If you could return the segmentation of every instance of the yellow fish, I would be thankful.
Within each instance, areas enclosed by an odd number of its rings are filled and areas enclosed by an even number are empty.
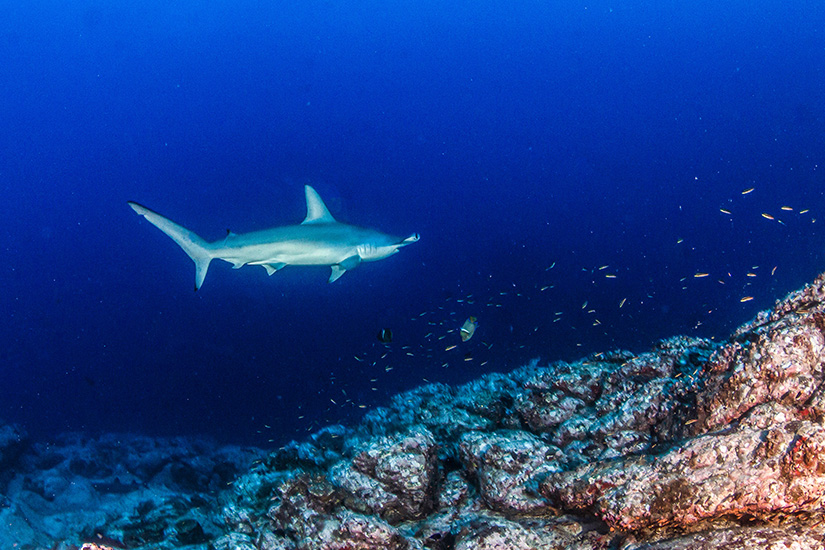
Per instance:
[[[476,329],[478,325],[477,319],[473,316],[468,318],[460,329],[460,333],[462,341],[465,342],[472,338]]]

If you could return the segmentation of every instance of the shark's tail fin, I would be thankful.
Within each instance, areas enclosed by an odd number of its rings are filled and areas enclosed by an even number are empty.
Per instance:
[[[128,203],[135,212],[144,217],[176,242],[190,257],[194,261],[196,269],[195,280],[195,290],[199,289],[205,278],[210,262],[214,257],[208,243],[193,232],[175,223],[161,215],[137,203],[129,201]]]

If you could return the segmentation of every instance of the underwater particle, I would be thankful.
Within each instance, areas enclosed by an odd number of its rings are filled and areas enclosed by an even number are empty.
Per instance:
[[[465,362],[472,361],[473,359],[472,353],[468,352],[464,354],[464,360]]]
[[[741,192],[742,195],[746,195],[754,191],[755,188],[751,187],[751,188],[746,189]]]
[[[610,266],[608,265],[604,265],[600,267],[597,269],[600,271],[605,269]]]
[[[769,214],[765,213],[761,213],[762,217],[769,220],[774,220],[775,218]]]
[[[745,276],[750,277],[755,277],[758,276],[754,273],[750,272]]]
[[[786,211],[793,211],[793,208],[788,206],[783,206],[782,205],[781,210]]]
[[[804,214],[810,211],[808,210],[810,209],[804,209],[799,212],[799,214]]]
[[[384,328],[378,331],[377,337],[380,342],[387,344],[392,342],[393,338],[393,334],[391,329]]]
[[[777,266],[774,266],[772,270],[771,271],[771,276],[773,276],[777,268]]]
[[[709,273],[701,272],[694,274],[694,278],[701,278],[708,277],[709,275]]]
[[[626,297],[622,299],[619,304],[619,308],[622,308],[625,303],[627,299]]]
[[[731,211],[728,210],[723,208],[720,208],[720,212],[721,212],[727,215],[731,215]]]
[[[446,348],[445,351],[450,351],[458,347],[456,346],[458,345],[451,345]]]
[[[472,316],[465,321],[460,330],[462,342],[465,342],[471,339],[478,325],[476,317]]]
[[[614,274],[605,274],[605,277],[611,279],[616,278],[616,275]]]
[[[747,302],[753,300],[753,297],[751,296],[746,296],[742,298],[740,300],[741,303]]]
[[[678,239],[676,244],[681,244],[684,240],[685,239],[682,238]]]

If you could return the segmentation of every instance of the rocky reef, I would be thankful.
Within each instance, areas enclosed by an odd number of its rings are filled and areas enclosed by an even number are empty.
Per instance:
[[[433,383],[396,396],[387,406],[370,411],[357,426],[330,426],[274,452],[209,447],[182,440],[159,443],[137,437],[125,445],[105,439],[21,450],[25,436],[10,426],[0,429],[0,462],[4,467],[0,520],[30,548],[96,543],[96,548],[208,548],[217,550],[524,549],[725,549],[768,548],[822,549],[825,545],[825,275],[740,328],[724,342],[674,336],[642,354],[619,351],[594,354],[574,363],[531,364],[507,374],[491,374],[457,388]],[[78,502],[94,502],[83,515],[72,516]],[[67,522],[78,527],[70,537]]]
[[[216,549],[270,550],[285,549],[590,549],[819,548],[825,547],[825,425],[825,276],[745,324],[724,343],[684,337],[669,338],[642,355],[621,351],[594,354],[575,363],[532,364],[507,374],[493,374],[457,388],[433,384],[396,396],[388,406],[371,411],[357,427],[331,427],[273,453],[238,480],[222,511],[228,533],[214,542]]]
[[[108,434],[94,439],[75,434],[66,434],[49,443],[28,444],[21,428],[6,425],[0,431],[9,436],[0,438],[0,456],[6,456],[8,450],[15,449],[15,461],[7,461],[0,482],[0,548],[73,550],[86,543],[86,548],[171,548],[183,546],[206,548],[207,543],[224,531],[218,511],[217,497],[238,474],[246,470],[263,451],[233,447],[220,447],[208,441],[188,438],[156,439],[138,436]]]

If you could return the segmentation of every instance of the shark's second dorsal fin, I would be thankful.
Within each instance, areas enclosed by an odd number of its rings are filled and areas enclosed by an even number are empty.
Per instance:
[[[318,193],[310,185],[305,185],[305,190],[307,205],[307,215],[302,224],[335,223],[336,221],[330,213]]]

